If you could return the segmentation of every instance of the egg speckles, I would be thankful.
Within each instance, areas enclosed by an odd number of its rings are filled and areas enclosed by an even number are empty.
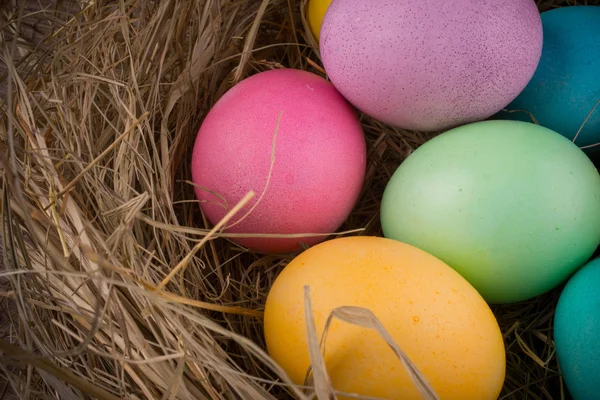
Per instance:
[[[534,0],[450,0],[441,2],[437,0],[408,1],[386,0],[336,0],[330,6],[322,24],[320,44],[323,62],[330,79],[342,94],[360,110],[384,122],[408,129],[433,131],[487,118],[509,104],[529,82],[539,62],[542,46],[542,31],[540,17]]]

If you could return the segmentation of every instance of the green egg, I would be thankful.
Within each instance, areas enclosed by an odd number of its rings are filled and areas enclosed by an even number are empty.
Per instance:
[[[577,146],[560,134],[535,124],[516,121],[486,121],[469,124],[447,131],[424,144],[406,159],[393,175],[385,190],[381,207],[381,222],[385,236],[416,246],[446,262],[470,282],[489,303],[511,303],[532,298],[558,286],[589,259],[600,242],[600,175],[590,160]]]

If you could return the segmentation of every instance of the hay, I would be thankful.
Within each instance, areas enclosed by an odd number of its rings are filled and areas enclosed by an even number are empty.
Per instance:
[[[24,398],[175,399],[263,399],[305,397],[270,360],[264,351],[260,317],[268,289],[280,271],[292,257],[261,256],[241,249],[211,228],[200,214],[189,179],[190,149],[203,117],[219,97],[236,82],[259,71],[283,67],[301,68],[323,75],[314,41],[306,37],[300,5],[294,0],[127,0],[113,1],[94,0],[77,2],[49,2],[45,10],[35,1],[1,9],[2,91],[11,94],[1,104],[0,143],[3,270],[0,285],[0,398],[11,390]],[[508,369],[502,399],[557,399],[566,397],[554,355],[550,326],[559,289],[524,304],[494,308],[506,338]],[[430,136],[395,129],[363,116],[369,151],[369,167],[361,200],[341,231],[360,229],[360,234],[380,235],[379,205],[384,186],[399,163]],[[567,2],[541,1],[543,9]],[[168,278],[177,265],[178,273]]]

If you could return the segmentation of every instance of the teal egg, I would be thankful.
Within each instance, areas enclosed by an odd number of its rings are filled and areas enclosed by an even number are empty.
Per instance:
[[[555,315],[554,338],[558,360],[565,383],[574,400],[597,400],[599,396],[600,366],[600,259],[595,259],[579,270],[567,283],[560,296]]]
[[[541,14],[544,40],[541,59],[531,80],[523,91],[506,109],[512,112],[501,112],[495,118],[533,121],[528,113],[515,110],[531,112],[538,123],[555,131],[572,140],[579,146],[592,158],[596,161],[600,158],[600,146],[588,147],[600,142],[600,106],[592,112],[600,97],[600,6],[573,6],[554,9]],[[578,135],[578,131],[589,114],[589,118]]]
[[[588,157],[575,145],[563,136],[539,125],[516,121],[482,121],[452,129],[432,139],[413,152],[394,173],[384,192],[380,218],[385,236],[416,246],[446,262],[464,277],[491,303],[511,303],[535,297],[559,285],[588,260],[600,242],[600,175]]]

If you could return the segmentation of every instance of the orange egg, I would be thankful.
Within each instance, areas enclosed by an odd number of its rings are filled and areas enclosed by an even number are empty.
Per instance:
[[[505,377],[505,353],[503,339],[497,322],[488,305],[473,287],[454,270],[438,259],[412,246],[389,239],[374,237],[350,237],[336,239],[319,244],[300,254],[278,276],[267,298],[264,322],[265,336],[268,352],[296,384],[302,384],[310,364],[304,314],[304,286],[309,284],[317,334],[320,340],[327,319],[333,309],[340,306],[359,306],[371,310],[428,381],[441,399],[497,399]],[[335,320],[329,329],[325,346],[325,364],[335,389],[342,392],[389,399],[422,399],[400,361],[382,338],[373,330]]]
[[[308,12],[307,19],[311,30],[317,41],[319,41],[320,35],[320,31],[323,20],[327,10],[333,0],[310,0],[308,6]]]

